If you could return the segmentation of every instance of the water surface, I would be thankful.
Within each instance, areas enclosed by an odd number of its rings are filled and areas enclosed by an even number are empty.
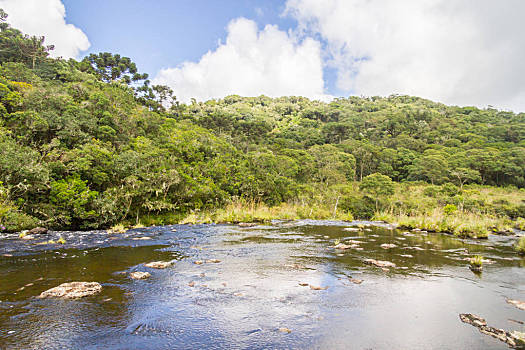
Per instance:
[[[458,313],[474,313],[486,318],[490,325],[510,330],[523,330],[523,326],[512,320],[525,321],[525,313],[506,303],[506,298],[525,300],[525,262],[511,249],[516,237],[491,236],[488,240],[465,240],[446,235],[408,232],[372,226],[354,232],[343,230],[353,224],[343,222],[299,221],[247,228],[230,225],[181,225],[132,230],[124,234],[110,235],[102,231],[88,232],[57,232],[28,241],[22,241],[15,235],[4,235],[0,241],[0,349],[169,349],[222,348],[362,349],[507,349],[507,346],[459,320]],[[103,285],[102,294],[78,300],[40,300],[35,297],[44,290],[69,281],[97,281]],[[465,259],[478,253],[493,263],[485,264],[482,275],[471,272]],[[398,266],[388,271],[362,263],[367,258],[391,261]],[[171,260],[176,263],[162,271],[148,268],[142,264],[158,260]],[[153,275],[147,280],[131,280],[128,273],[134,271],[148,271]],[[36,244],[62,235],[68,241],[64,246]],[[359,242],[358,249],[337,250],[333,248],[337,240],[344,243]],[[380,248],[383,243],[396,244],[390,249]],[[206,259],[219,259],[219,263],[205,263]],[[325,288],[314,290],[299,283]],[[352,283],[352,279],[363,280],[361,284]]]

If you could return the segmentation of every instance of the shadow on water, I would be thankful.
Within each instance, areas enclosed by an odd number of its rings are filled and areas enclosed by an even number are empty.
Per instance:
[[[525,284],[524,261],[513,252],[514,237],[493,237],[484,241],[464,240],[446,235],[397,231],[384,227],[365,226],[358,230],[347,231],[349,223],[335,222],[300,221],[248,228],[224,225],[171,226],[132,231],[110,239],[105,233],[76,235],[66,232],[68,245],[62,248],[25,242],[13,236],[0,243],[0,268],[0,348],[49,349],[93,349],[256,348],[385,349],[398,348],[505,349],[506,345],[480,333],[473,327],[459,322],[458,313],[471,312],[484,316],[493,326],[520,330],[520,325],[508,320],[524,320],[523,312],[506,303],[506,298],[523,299]],[[104,286],[101,294],[79,300],[41,300],[36,298],[41,291],[74,280],[99,282]],[[475,275],[468,268],[468,258],[474,255],[483,255],[487,262],[481,275]],[[148,269],[143,263],[157,260],[175,261],[175,265],[163,270]],[[364,259],[385,260],[396,264],[396,268],[383,269],[363,264]],[[131,280],[128,273],[133,271],[147,271],[153,275],[147,280]],[[347,249],[334,249],[337,242],[353,246]]]

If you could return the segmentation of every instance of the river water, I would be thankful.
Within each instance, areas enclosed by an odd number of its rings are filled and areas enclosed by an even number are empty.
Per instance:
[[[525,312],[506,303],[506,298],[525,300],[525,261],[512,250],[516,237],[491,236],[488,240],[467,240],[441,234],[404,232],[384,226],[367,226],[356,232],[343,230],[357,223],[321,221],[295,221],[245,228],[232,225],[180,225],[135,229],[123,234],[109,235],[103,231],[81,232],[56,232],[27,241],[20,240],[15,234],[0,236],[0,349],[355,349],[508,349],[505,344],[460,321],[459,313],[473,313],[485,318],[491,326],[512,330],[524,331]],[[97,281],[104,287],[100,294],[76,300],[36,299],[43,290],[71,281]],[[471,272],[465,259],[478,253],[493,263],[485,263],[482,275]],[[387,270],[364,264],[363,260],[369,258],[394,262],[398,267]],[[156,260],[174,261],[174,265],[162,270],[149,269],[142,264]],[[128,274],[134,271],[148,271],[152,276],[145,280],[131,280]],[[356,241],[361,249],[333,249],[338,240],[344,243]],[[60,236],[67,240],[65,245],[36,244]],[[383,249],[381,244],[395,244],[395,248]],[[204,262],[208,259],[219,259],[216,263]],[[324,288],[316,291],[307,285]]]

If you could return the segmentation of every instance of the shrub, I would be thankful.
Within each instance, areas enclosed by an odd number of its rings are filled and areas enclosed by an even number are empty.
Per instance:
[[[457,206],[453,204],[448,204],[443,208],[443,212],[447,215],[450,215],[456,212],[457,210]]]
[[[453,197],[459,194],[460,193],[460,189],[455,185],[451,183],[446,183],[442,185],[440,189],[440,193],[450,197]]]
[[[423,190],[423,194],[428,197],[436,197],[439,192],[439,186],[431,185],[430,185]]]
[[[352,213],[355,218],[360,219],[370,219],[374,216],[375,210],[375,200],[367,196],[362,197],[354,196],[349,196],[344,198],[340,201],[339,208],[344,211]]]

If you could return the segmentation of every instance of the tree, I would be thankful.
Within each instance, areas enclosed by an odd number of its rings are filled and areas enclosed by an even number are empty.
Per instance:
[[[315,179],[320,182],[329,186],[339,183],[343,183],[352,179],[355,175],[355,158],[350,154],[341,151],[333,145],[325,144],[327,145],[317,145],[310,148],[309,151],[315,161],[316,169]]]
[[[148,79],[148,74],[139,74],[135,63],[131,61],[131,59],[127,57],[123,57],[118,54],[112,54],[108,52],[102,52],[104,53],[91,54],[83,59],[80,65],[81,70],[95,73],[102,80],[106,82],[121,81],[129,85],[133,82]]]
[[[448,172],[448,164],[447,160],[443,154],[439,152],[426,152],[422,157],[418,158],[410,168],[409,173],[409,178],[413,179],[430,181],[433,184],[439,184],[446,180]]]
[[[32,69],[35,69],[37,59],[41,59],[45,58],[49,55],[49,51],[54,50],[54,45],[44,45],[45,37],[43,36],[38,37],[34,36],[30,37],[26,35],[24,38],[26,40],[21,40],[19,43],[20,48],[24,55],[30,59]]]
[[[45,37],[43,36],[34,36],[24,35],[18,30],[10,27],[6,21],[9,15],[2,9],[0,9],[0,61],[5,62],[9,61],[13,62],[23,62],[30,65],[31,69],[35,69],[37,60],[43,60],[48,56],[50,51],[54,50],[54,45],[44,45]]]
[[[459,184],[461,191],[462,191],[464,183],[472,182],[481,181],[481,177],[479,171],[473,169],[461,167],[455,169],[451,171],[451,175],[456,179],[458,184]]]
[[[360,185],[360,190],[374,197],[376,206],[376,211],[379,211],[379,198],[384,197],[388,197],[394,194],[394,185],[390,177],[378,173],[374,173],[365,177]]]

